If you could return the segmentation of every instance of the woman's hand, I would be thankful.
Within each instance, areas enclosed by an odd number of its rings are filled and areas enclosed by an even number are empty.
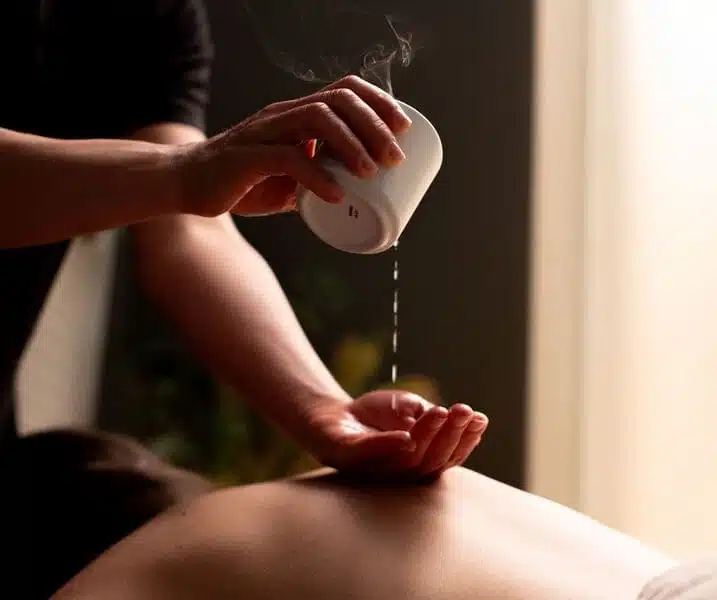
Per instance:
[[[386,92],[355,76],[349,76],[309,96],[270,105],[236,126],[207,141],[179,148],[172,164],[179,176],[179,191],[184,212],[206,216],[215,216],[230,211],[242,215],[280,213],[294,208],[297,183],[303,186],[328,202],[341,202],[344,193],[328,172],[312,159],[316,140],[320,140],[334,158],[344,163],[349,170],[360,177],[371,177],[379,167],[397,165],[404,157],[394,135],[406,129],[412,124],[396,101]]]
[[[405,392],[390,390],[378,390],[359,397],[350,404],[330,403],[319,405],[312,417],[311,425],[322,441],[317,457],[327,465],[341,470],[402,479],[417,480],[438,476],[447,469],[462,464],[479,443],[488,423],[487,417],[463,404],[457,404],[448,409],[432,405],[419,396]]]

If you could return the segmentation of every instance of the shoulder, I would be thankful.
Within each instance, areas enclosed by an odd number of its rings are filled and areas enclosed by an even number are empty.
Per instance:
[[[161,122],[178,122],[203,129],[205,109],[208,103],[213,52],[204,0],[47,0],[47,61],[43,73],[46,90],[54,96],[52,120],[62,124],[63,137],[123,137],[143,127]]]
[[[175,30],[186,35],[198,35],[207,30],[209,25],[206,8],[203,0],[47,0],[44,11],[47,19],[54,20],[73,29],[93,32],[95,38],[116,41],[121,40],[128,46],[141,40],[143,34],[150,34],[162,30]]]
[[[159,23],[169,27],[178,27],[188,32],[192,31],[198,34],[209,28],[209,24],[206,7],[202,0],[153,0],[150,3],[155,18]],[[133,0],[137,2],[140,0]]]
[[[209,44],[209,21],[203,0],[45,0],[41,17],[42,27],[48,40],[52,42],[55,49],[64,50],[82,46],[85,51],[91,46],[96,59],[104,59],[104,53],[112,51],[119,54],[131,53],[136,49],[146,50],[147,43],[157,42],[167,44],[183,38],[195,38]]]

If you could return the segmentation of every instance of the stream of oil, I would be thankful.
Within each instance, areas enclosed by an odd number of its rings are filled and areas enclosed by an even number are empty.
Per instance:
[[[395,391],[398,373],[398,351],[399,315],[398,311],[399,293],[399,268],[398,241],[395,241],[393,248],[394,257],[393,266],[393,305],[392,309],[393,317],[392,342],[392,356],[391,379],[392,386]],[[396,394],[394,390],[392,397],[392,407],[395,412],[396,409]]]

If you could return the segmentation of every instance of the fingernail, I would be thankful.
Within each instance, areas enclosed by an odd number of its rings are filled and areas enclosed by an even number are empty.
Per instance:
[[[469,418],[475,414],[472,408],[465,404],[456,404],[451,407],[451,412],[461,414],[466,416]]]
[[[404,111],[399,107],[399,116],[401,123],[404,127],[409,127],[412,125],[412,121]]]
[[[393,142],[389,147],[388,154],[390,160],[392,164],[396,164],[402,161],[406,158],[405,154],[397,143]]]
[[[487,425],[489,421],[488,417],[484,414],[476,411],[475,413],[474,411],[474,418],[485,423]]]
[[[430,422],[429,427],[436,429],[442,427],[444,423],[448,420],[448,411],[442,412],[437,412],[434,417],[432,421]]]
[[[483,421],[478,421],[474,419],[468,426],[468,428],[467,428],[470,432],[477,433],[481,432],[486,429],[486,425]]]
[[[481,432],[485,431],[488,427],[488,419],[483,415],[479,413],[473,416],[473,422],[467,427],[473,432]]]
[[[457,427],[461,427],[466,425],[475,418],[471,412],[470,414],[465,414],[454,416],[452,423]]]

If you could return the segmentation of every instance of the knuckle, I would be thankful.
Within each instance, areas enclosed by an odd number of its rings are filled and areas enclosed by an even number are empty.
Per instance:
[[[347,86],[354,87],[361,85],[364,81],[358,75],[354,74],[349,74],[341,79],[341,83]]]
[[[274,102],[267,105],[257,112],[255,116],[259,116],[270,115],[280,111],[281,106],[278,102]]]
[[[327,96],[334,101],[338,103],[345,104],[353,104],[360,100],[356,93],[352,90],[346,87],[340,87],[333,90],[327,91]]]
[[[330,107],[326,102],[322,101],[318,101],[307,105],[306,110],[307,114],[312,118],[318,120],[322,120],[333,117],[333,113]]]

